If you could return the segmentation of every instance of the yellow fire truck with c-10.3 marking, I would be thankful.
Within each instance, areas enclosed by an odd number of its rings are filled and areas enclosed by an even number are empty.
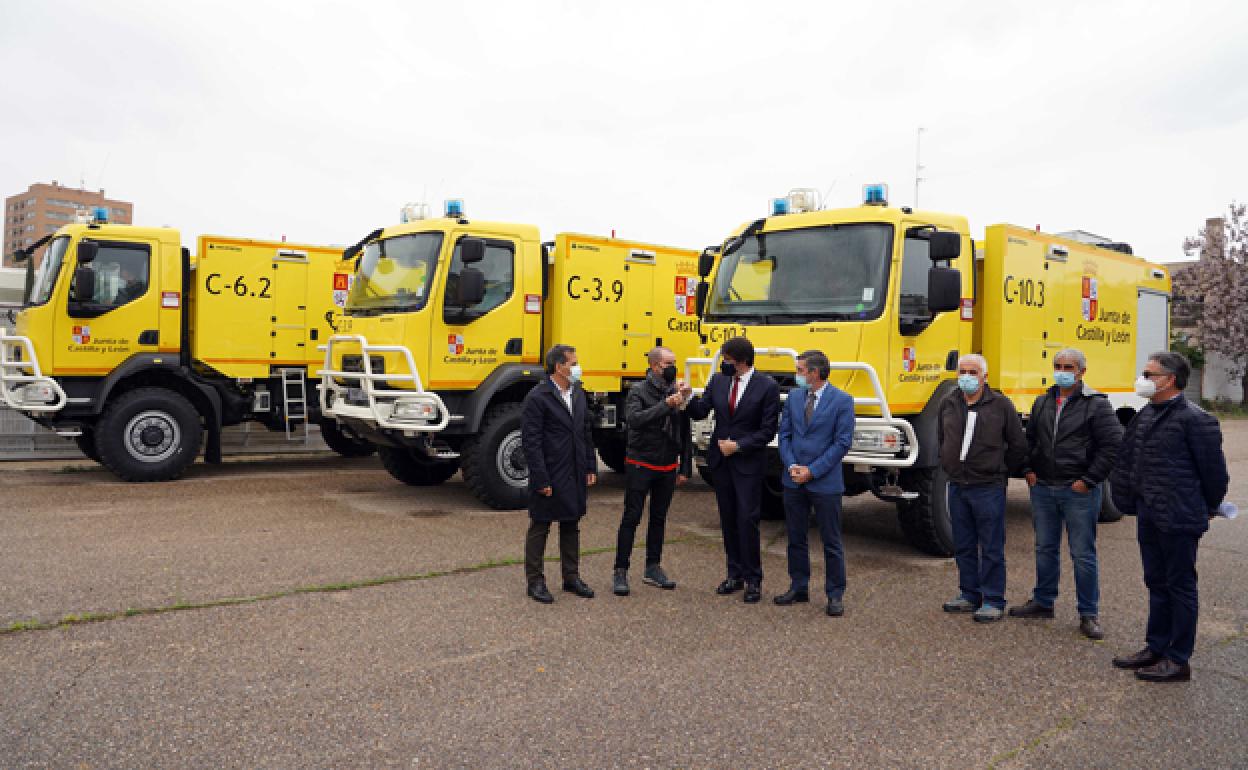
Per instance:
[[[160,481],[178,477],[197,456],[206,435],[206,460],[219,462],[221,427],[253,420],[302,440],[309,423],[318,423],[328,446],[346,457],[371,453],[372,447],[321,418],[309,370],[321,362],[316,346],[327,338],[340,317],[352,265],[342,260],[342,249],[214,236],[199,237],[197,258],[181,245],[178,230],[109,224],[102,208],[88,221],[67,225],[17,255],[28,263],[27,293],[13,336],[0,331],[0,401],[76,442],[82,451],[127,481]],[[48,248],[36,269],[31,254],[46,243]]]
[[[815,192],[799,189],[773,202],[772,215],[741,226],[722,245],[705,250],[699,260],[698,308],[704,345],[686,371],[706,371],[724,339],[743,334],[757,347],[756,367],[777,377],[785,391],[794,386],[793,359],[801,351],[818,348],[834,362],[831,383],[856,397],[858,418],[852,448],[843,465],[848,494],[870,493],[897,504],[902,531],[915,546],[932,554],[951,555],[953,542],[945,491],[947,480],[936,459],[938,402],[956,388],[956,364],[963,353],[981,353],[989,363],[988,384],[1011,399],[1025,420],[1035,398],[1053,384],[1053,354],[1066,347],[1079,348],[1088,359],[1087,385],[1107,394],[1124,425],[1144,402],[1133,393],[1134,378],[1151,352],[1168,349],[1170,277],[1162,266],[1134,257],[1126,243],[1085,242],[1004,224],[988,226],[982,239],[973,242],[966,217],[888,206],[885,185],[866,186],[862,207],[822,211]],[[780,509],[779,457],[772,451],[766,507]],[[710,427],[695,427],[695,443],[704,449]],[[1107,493],[1102,518],[1118,517]]]

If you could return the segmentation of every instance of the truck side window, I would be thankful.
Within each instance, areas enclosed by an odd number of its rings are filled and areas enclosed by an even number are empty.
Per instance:
[[[79,303],[92,315],[99,315],[138,299],[147,293],[149,286],[150,260],[150,248],[148,244],[100,242],[96,258],[90,265],[95,274],[95,289],[92,297],[72,297],[73,301]]]
[[[469,266],[483,272],[485,281],[485,293],[483,302],[465,309],[452,304],[457,296],[459,276],[463,269],[461,244],[457,241],[453,254],[445,290],[444,309],[444,320],[448,323],[466,323],[481,317],[503,304],[512,296],[514,285],[515,244],[511,242],[500,240],[486,240],[485,256],[482,262]]]

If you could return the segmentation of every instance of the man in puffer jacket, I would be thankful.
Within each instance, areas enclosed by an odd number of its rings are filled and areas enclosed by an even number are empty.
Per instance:
[[[1114,667],[1135,670],[1136,677],[1146,681],[1189,681],[1189,660],[1194,648],[1198,613],[1198,588],[1195,564],[1200,537],[1208,528],[1208,521],[1225,497],[1229,480],[1218,421],[1183,396],[1191,368],[1184,356],[1170,352],[1152,353],[1136,383],[1136,393],[1150,401],[1127,427],[1111,481],[1114,502],[1125,514],[1138,516],[1137,535],[1150,602],[1145,647],[1135,654],[1113,658]]]

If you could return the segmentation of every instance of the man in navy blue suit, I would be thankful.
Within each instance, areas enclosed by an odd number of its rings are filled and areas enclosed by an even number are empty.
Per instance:
[[[766,465],[766,447],[776,434],[780,403],[778,385],[771,377],[754,369],[754,347],[746,337],[734,337],[723,342],[721,370],[712,375],[703,394],[691,400],[686,409],[690,419],[699,420],[714,412],[715,426],[707,453],[707,461],[717,499],[727,565],[727,577],[716,589],[721,596],[744,589],[745,603],[757,603],[761,598],[762,573],[759,528],[763,482]]]
[[[807,539],[810,512],[813,508],[820,532],[825,560],[825,587],[828,616],[843,616],[843,599],[846,583],[844,555],[841,537],[841,497],[845,490],[841,462],[851,447],[855,423],[854,400],[850,395],[827,383],[831,363],[821,351],[807,351],[798,358],[796,365],[797,389],[790,391],[782,415],[779,432],[779,449],[785,472],[782,477],[788,544],[788,568],[791,581],[789,590],[773,599],[777,605],[787,605],[809,601],[810,558]]]

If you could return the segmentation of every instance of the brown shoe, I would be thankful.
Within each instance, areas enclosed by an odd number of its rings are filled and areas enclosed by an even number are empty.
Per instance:
[[[1151,666],[1141,668],[1135,672],[1135,677],[1143,681],[1156,682],[1170,682],[1189,681],[1191,677],[1190,667],[1186,664],[1179,664],[1167,658],[1163,658]]]
[[[1011,607],[1008,612],[1009,616],[1019,618],[1052,619],[1054,616],[1054,611],[1052,606],[1046,607],[1029,598],[1024,605],[1020,606]]]
[[[1098,616],[1089,616],[1082,616],[1080,622],[1080,631],[1086,637],[1092,640],[1103,640],[1104,634],[1099,624]]]
[[[1138,652],[1131,655],[1115,657],[1112,661],[1113,666],[1122,669],[1140,669],[1156,663],[1162,658],[1146,647]]]

